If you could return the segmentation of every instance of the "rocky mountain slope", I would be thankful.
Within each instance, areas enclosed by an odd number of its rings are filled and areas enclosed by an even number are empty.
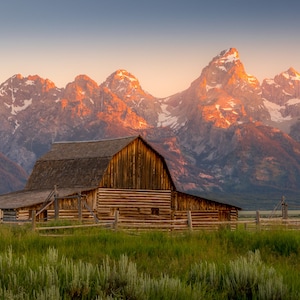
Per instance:
[[[0,135],[1,139],[0,152],[19,165],[29,174],[37,158],[46,152],[54,141],[69,140],[90,140],[140,134],[146,138],[166,158],[176,183],[180,189],[237,204],[244,208],[276,205],[283,194],[293,203],[297,203],[300,189],[297,184],[300,178],[300,140],[298,119],[300,112],[300,74],[292,68],[260,83],[255,77],[247,74],[236,49],[231,48],[214,57],[187,89],[164,99],[156,98],[143,90],[137,78],[125,70],[118,70],[112,74],[100,85],[85,75],[79,75],[64,88],[57,88],[52,81],[35,76],[24,77],[15,75],[0,85],[0,114],[1,122]],[[1,192],[9,192],[17,188],[1,181]]]

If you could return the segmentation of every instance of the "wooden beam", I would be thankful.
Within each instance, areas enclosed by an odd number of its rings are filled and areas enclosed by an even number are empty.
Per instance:
[[[193,228],[192,217],[190,209],[189,211],[187,211],[188,222],[188,226],[191,231]]]

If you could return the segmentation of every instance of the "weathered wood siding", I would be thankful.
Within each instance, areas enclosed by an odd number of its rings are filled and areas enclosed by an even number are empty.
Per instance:
[[[78,209],[60,209],[58,218],[60,219],[73,220],[79,220],[79,213]],[[81,220],[88,220],[92,221],[94,220],[93,216],[88,210],[84,209],[82,209],[81,216]],[[47,210],[47,219],[50,220],[51,220],[55,219],[55,213],[54,209],[51,209]]]
[[[171,219],[171,190],[141,190],[119,189],[110,189],[98,188],[97,213],[99,219],[113,219],[117,210],[118,210],[120,216],[133,219]]]
[[[106,188],[133,189],[141,189],[164,190],[174,189],[172,180],[166,165],[164,159],[143,142],[141,139],[136,139],[131,143],[119,152],[112,158],[99,186]]]
[[[81,197],[74,195],[73,198],[58,198],[58,219],[64,219],[77,220],[81,218],[83,220],[92,220],[94,217],[90,210],[94,211],[93,208],[96,204],[96,190],[92,190],[92,191],[82,194]],[[47,210],[47,219],[50,220],[55,218],[55,205],[54,203],[49,206]],[[89,206],[85,208],[85,202]]]
[[[9,222],[14,221],[18,220],[17,219],[17,210],[13,209],[3,209],[3,221]]]
[[[31,206],[33,207],[29,207],[14,209],[6,209],[2,210],[3,217],[3,221],[9,222],[20,221],[28,221],[31,219],[32,215],[32,210],[34,209],[38,209],[39,206]]]
[[[191,195],[180,192],[175,192],[174,190],[172,197],[172,208],[176,211],[206,211],[208,216],[211,214],[207,211],[214,211],[218,212],[217,216],[219,216],[214,220],[221,221],[227,221],[236,220],[238,217],[238,211],[235,207],[205,199]]]
[[[193,210],[195,211],[190,211],[191,222],[190,226],[194,229],[198,229],[209,230],[216,229],[224,227],[231,227],[229,228],[234,229],[236,228],[236,224],[226,224],[226,222],[233,221],[237,221],[237,216],[235,212],[236,211],[228,211],[228,214],[233,217],[232,218],[231,220],[226,219],[221,219],[220,216],[220,211],[218,210]],[[185,211],[181,210],[183,211],[175,211],[173,215],[174,220],[186,220],[187,223],[189,223],[188,217],[189,211]]]

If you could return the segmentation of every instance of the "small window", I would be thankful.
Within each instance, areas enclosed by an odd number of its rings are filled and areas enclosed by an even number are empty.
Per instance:
[[[151,208],[151,214],[154,215],[159,215],[159,208]]]

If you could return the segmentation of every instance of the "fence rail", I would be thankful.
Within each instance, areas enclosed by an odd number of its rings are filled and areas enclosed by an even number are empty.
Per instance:
[[[180,231],[184,231],[191,230],[195,231],[200,230],[217,230],[221,228],[227,228],[232,230],[236,230],[238,228],[243,228],[246,230],[268,230],[277,229],[296,230],[300,230],[300,219],[294,220],[280,220],[268,219],[266,220],[262,220],[259,224],[255,220],[227,222],[198,222],[193,224],[193,227],[189,227],[187,220],[182,220],[173,222],[169,220],[164,222],[143,222],[140,220],[121,220],[117,223],[113,222],[101,222],[93,224],[68,225],[62,226],[36,226],[33,230],[40,231],[67,229],[86,228],[93,227],[97,227],[108,228],[118,230],[132,230],[136,231],[151,230]]]
[[[213,218],[209,219],[204,219],[189,212],[184,216],[179,217],[181,218],[171,220],[169,219],[147,219],[127,218],[118,214],[117,210],[115,215],[98,221],[97,223],[92,223],[89,221],[88,223],[80,222],[80,220],[72,220],[79,222],[79,224],[59,226],[47,226],[47,223],[39,222],[37,224],[35,218],[29,221],[1,222],[7,224],[23,224],[27,223],[32,224],[32,229],[36,231],[47,231],[63,229],[98,227],[125,230],[132,230],[136,231],[141,230],[159,230],[174,231],[197,230],[217,230],[221,228],[227,228],[233,230],[240,228],[244,228],[246,230],[266,230],[277,229],[300,230],[300,211],[289,212],[289,218],[284,218],[278,214],[274,215],[269,212],[244,212],[240,213],[239,219],[234,221],[218,221]]]

